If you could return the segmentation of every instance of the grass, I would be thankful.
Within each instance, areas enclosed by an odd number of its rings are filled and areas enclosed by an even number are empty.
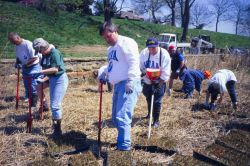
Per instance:
[[[13,58],[14,56],[13,46],[7,41],[7,36],[8,32],[13,31],[18,32],[22,37],[31,41],[38,37],[42,37],[60,48],[71,47],[75,45],[102,45],[106,47],[103,39],[98,35],[98,27],[103,21],[103,17],[97,16],[81,16],[61,11],[56,14],[48,14],[44,12],[41,12],[33,8],[19,5],[11,2],[0,1],[0,53],[0,58]],[[140,21],[135,21],[119,19],[113,19],[113,22],[117,24],[120,28],[120,34],[134,38],[137,42],[140,49],[144,48],[146,39],[153,36],[157,37],[158,33],[168,32],[178,34],[179,38],[182,32],[182,28],[177,28],[165,25],[160,25],[142,22]],[[225,46],[250,47],[250,37],[245,37],[222,33],[217,33],[209,31],[190,29],[187,37],[190,42],[191,36],[195,36],[202,34],[210,35],[212,41],[216,46],[218,48],[224,48]],[[86,55],[71,53],[66,52],[65,57],[81,57]],[[100,56],[103,54],[96,54],[94,53],[90,56]]]
[[[99,94],[97,90],[97,82],[92,78],[71,78],[69,86],[62,105],[63,109],[63,115],[62,128],[64,132],[63,136],[59,140],[50,138],[51,126],[51,113],[47,112],[47,118],[42,121],[34,118],[33,125],[33,133],[25,133],[27,112],[27,103],[20,102],[20,107],[19,111],[15,111],[15,88],[16,82],[13,68],[8,64],[0,64],[1,75],[0,76],[0,111],[0,146],[1,148],[0,165],[98,165],[98,160],[94,154],[97,144],[98,126]],[[205,102],[205,93],[199,98],[196,91],[193,99],[183,99],[184,96],[174,92],[172,97],[164,96],[160,118],[161,126],[157,129],[152,128],[151,139],[147,140],[148,125],[148,121],[142,117],[146,116],[147,108],[145,97],[141,94],[135,108],[132,125],[132,144],[142,146],[137,149],[132,149],[131,153],[122,153],[115,151],[113,146],[116,142],[117,131],[113,126],[111,121],[112,99],[112,94],[104,91],[103,96],[103,126],[101,138],[102,140],[102,151],[108,153],[110,165],[131,165],[130,163],[136,161],[136,165],[166,165],[173,162],[177,165],[186,165],[189,163],[195,163],[192,165],[204,165],[192,158],[193,149],[205,147],[213,142],[219,136],[225,134],[222,127],[225,122],[233,121],[236,117],[229,115],[218,114],[219,110],[230,113],[234,110],[230,106],[230,99],[227,93],[225,96],[225,100],[221,107],[217,111],[211,112],[203,110],[191,111],[194,104]],[[243,57],[226,57],[223,62],[219,60],[219,56],[211,57],[187,57],[187,65],[191,68],[209,69],[213,73],[219,68],[227,68],[234,71],[238,80],[236,88],[240,103],[238,112],[247,112],[250,103],[248,98],[250,90],[249,84],[250,76],[246,73],[249,67],[249,58]],[[57,158],[49,158],[51,154],[73,149],[81,148],[86,145],[90,145],[89,151],[79,154],[67,155],[63,155]],[[90,63],[86,62],[81,64],[66,63],[67,68],[71,67],[76,69],[87,66],[92,68],[93,71],[103,64]],[[174,81],[174,89],[179,89],[182,85],[179,79]],[[173,150],[178,153],[173,156],[166,155],[165,150]],[[150,151],[150,146],[157,147],[156,152]],[[20,86],[21,90],[20,95],[24,95],[22,83]],[[203,83],[203,89],[206,89],[207,79]],[[14,100],[6,100],[12,96]],[[46,90],[46,95],[48,98],[48,90]]]

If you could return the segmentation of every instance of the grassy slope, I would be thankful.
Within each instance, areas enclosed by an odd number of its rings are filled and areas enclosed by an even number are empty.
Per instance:
[[[50,15],[43,12],[40,12],[35,9],[18,5],[12,3],[0,1],[0,55],[2,58],[13,57],[13,53],[12,46],[7,41],[7,36],[8,32],[13,31],[18,32],[24,38],[32,40],[38,37],[42,37],[54,44],[60,47],[69,47],[73,45],[92,45],[94,44],[105,45],[105,42],[100,37],[98,33],[98,26],[102,23],[103,19],[102,17],[92,16],[80,17],[76,15],[63,12],[61,12],[56,15]],[[120,26],[120,34],[122,34],[134,38],[139,44],[140,49],[144,48],[144,44],[147,37],[156,36],[157,33],[168,32],[180,34],[182,32],[181,28],[175,28],[164,25],[157,25],[143,22],[133,21],[114,19],[113,21]],[[189,30],[189,34],[188,39],[199,34],[205,34],[210,35],[213,42],[218,47],[233,46],[246,47],[250,47],[250,38],[222,33],[216,33],[209,31]]]

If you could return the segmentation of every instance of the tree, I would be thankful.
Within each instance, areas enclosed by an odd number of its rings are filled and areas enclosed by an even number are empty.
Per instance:
[[[103,0],[104,8],[104,21],[107,22],[111,22],[110,6],[110,0]]]
[[[239,29],[240,28],[241,28],[244,23],[245,20],[244,19],[246,16],[247,6],[245,4],[247,3],[241,0],[235,0],[232,2],[233,6],[233,16],[232,14],[233,21],[235,25],[235,33],[237,36]]]
[[[112,18],[116,13],[120,12],[123,8],[124,0],[121,0],[121,3],[119,8],[117,5],[118,0],[111,0],[109,1],[110,7],[110,14]],[[95,15],[103,15],[104,13],[104,1],[102,0],[96,0],[94,3],[94,11]]]
[[[200,3],[195,3],[193,7],[192,6],[191,15],[190,21],[191,25],[195,26],[196,29],[203,29],[204,27],[205,26],[211,23],[212,22],[211,17],[213,15],[211,15],[209,10],[208,9],[204,4]]]
[[[229,0],[214,0],[216,1],[211,1],[211,5],[213,9],[212,13],[216,18],[216,30],[214,31],[218,32],[218,26],[219,22],[223,21],[227,21],[231,18],[229,14],[230,10],[231,12],[232,6],[232,2]]]
[[[178,3],[180,7],[181,15],[181,27],[183,28],[183,32],[181,37],[181,41],[183,42],[186,41],[186,37],[188,32],[188,27],[190,19],[190,10],[195,1],[196,0],[178,0]]]
[[[176,17],[176,1],[178,0],[165,0],[166,3],[169,8],[170,8],[171,12],[171,26],[175,26],[176,25],[175,21]]]
[[[152,16],[153,20],[154,23],[158,23],[157,17],[156,16],[156,12],[159,11],[159,10],[164,4],[165,3],[164,0],[134,0],[134,2],[136,5],[135,9],[137,9],[135,10],[139,12],[138,13],[142,14],[149,13],[150,16]]]

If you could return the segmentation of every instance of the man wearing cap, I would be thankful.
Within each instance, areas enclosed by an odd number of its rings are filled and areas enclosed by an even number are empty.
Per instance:
[[[227,92],[228,92],[232,102],[234,110],[235,109],[237,109],[237,97],[235,89],[235,84],[237,81],[237,80],[233,72],[229,70],[225,69],[220,69],[222,70],[217,71],[208,82],[208,88],[207,92],[205,105],[208,106],[210,110],[214,110],[216,107],[215,101],[217,100],[218,94],[220,94],[220,99],[219,97],[218,103],[222,103],[224,97],[224,93]],[[210,105],[208,105],[210,94],[211,96],[211,100]]]
[[[146,42],[146,48],[140,52],[140,68],[143,74],[142,73],[143,77],[142,80],[144,84],[143,87],[143,93],[146,98],[147,103],[148,107],[148,114],[146,118],[149,118],[150,115],[151,101],[152,94],[154,94],[153,111],[153,126],[155,127],[159,127],[160,123],[159,124],[159,119],[162,101],[166,88],[166,81],[168,81],[170,76],[171,62],[171,60],[169,54],[166,50],[159,47],[158,39],[154,38],[149,38]],[[150,73],[150,71],[153,71],[159,73],[159,74],[154,73]]]
[[[32,42],[28,40],[21,38],[18,34],[14,32],[10,32],[8,35],[8,38],[11,43],[15,45],[16,58],[16,62],[15,67],[20,69],[21,67],[22,69],[23,80],[25,91],[25,99],[30,98],[31,100],[31,106],[33,110],[36,106],[37,102],[37,91],[36,89],[37,83],[35,79],[36,78],[40,76],[36,75],[34,79],[32,72],[36,72],[41,70],[41,67],[39,63],[39,55],[35,55],[35,51],[32,46]],[[29,80],[27,79],[28,77],[32,77],[31,84],[32,85],[28,85]],[[31,95],[29,98],[29,86],[31,86]]]
[[[169,81],[169,86],[168,91],[167,91],[169,96],[171,95],[173,83],[174,81],[174,79],[178,79],[179,73],[181,73],[186,66],[184,60],[185,60],[183,55],[177,50],[176,50],[175,46],[171,45],[170,44],[168,51],[170,55],[171,59],[171,72],[172,70]]]
[[[112,116],[112,120],[118,131],[117,144],[117,150],[123,151],[127,151],[131,149],[131,125],[133,112],[139,95],[142,89],[141,85],[140,76],[141,75],[140,68],[139,55],[138,46],[136,42],[132,39],[118,34],[118,29],[115,25],[110,22],[104,22],[99,31],[100,34],[110,46],[107,52],[108,56],[108,60],[107,75],[111,84],[113,84],[113,93]],[[99,79],[103,79],[100,76]]]
[[[211,77],[211,73],[210,72],[206,70],[202,72],[201,70],[191,69],[184,69],[182,73],[180,73],[180,80],[183,81],[183,85],[181,91],[185,93],[186,94],[185,99],[192,98],[193,96],[193,92],[195,88],[199,93],[199,95],[201,94],[202,86],[202,81],[205,79],[209,79]]]
[[[66,71],[65,68],[63,60],[63,56],[60,51],[55,48],[42,38],[38,38],[33,41],[33,47],[36,51],[38,53],[39,51],[42,55],[41,66],[42,64],[43,69],[39,72],[46,75],[47,76],[42,79],[37,80],[40,82],[44,82],[49,79],[49,85],[45,82],[44,88],[49,87],[50,95],[50,105],[52,114],[53,126],[54,131],[53,134],[56,137],[61,135],[62,133],[61,127],[62,111],[62,101],[66,92],[68,85],[68,78],[65,71]],[[41,90],[41,86],[37,88]]]

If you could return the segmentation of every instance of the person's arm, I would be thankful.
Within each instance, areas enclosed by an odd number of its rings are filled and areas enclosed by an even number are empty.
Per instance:
[[[218,99],[218,103],[222,103],[224,96],[224,92],[220,93],[220,98]]]
[[[29,59],[26,65],[27,67],[31,66],[33,62],[34,62],[39,58],[37,57],[33,57]]]
[[[42,70],[41,71],[42,74],[54,74],[58,72],[58,68],[57,67],[53,67],[51,68],[50,68]]]
[[[210,94],[208,90],[207,90],[206,94],[206,98],[205,103],[208,104],[209,102]]]
[[[168,52],[164,52],[164,54],[162,50],[162,66],[160,67],[161,71],[161,74],[160,79],[164,80],[164,82],[168,81],[170,77],[171,71],[171,60],[169,55]]]

